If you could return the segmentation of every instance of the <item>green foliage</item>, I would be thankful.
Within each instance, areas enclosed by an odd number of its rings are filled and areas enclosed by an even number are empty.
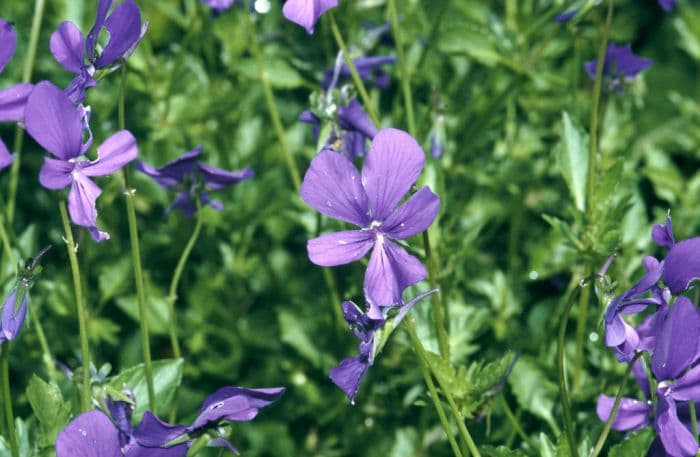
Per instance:
[[[40,447],[47,447],[52,446],[58,433],[68,422],[71,408],[69,404],[65,402],[59,389],[55,386],[47,383],[36,375],[34,375],[28,384],[26,393],[28,401],[39,423],[38,443],[35,443]]]

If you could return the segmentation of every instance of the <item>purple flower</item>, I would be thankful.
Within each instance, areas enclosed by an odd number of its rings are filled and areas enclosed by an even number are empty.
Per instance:
[[[25,123],[28,133],[45,149],[56,158],[45,158],[39,176],[39,181],[45,188],[57,190],[70,186],[68,198],[68,208],[73,223],[88,228],[93,238],[98,242],[109,238],[109,234],[101,231],[96,227],[97,210],[96,201],[102,191],[90,178],[109,175],[117,171],[137,156],[136,140],[130,132],[123,130],[112,135],[97,148],[97,159],[92,161],[83,156],[92,144],[91,137],[87,143],[83,144],[84,115],[79,108],[76,108],[65,93],[49,82],[38,83],[28,100],[25,112]]]
[[[669,250],[664,262],[662,277],[665,283],[673,294],[678,294],[690,288],[694,281],[700,279],[700,237],[696,237],[684,240],[676,243],[673,231],[672,220],[669,213],[666,218],[665,225],[658,224],[653,227],[652,232],[652,238],[656,244]]]
[[[16,34],[11,23],[1,18],[0,19],[0,42],[2,45],[0,48],[0,72],[2,72],[7,64],[11,59],[16,49]]]
[[[224,207],[220,201],[210,199],[208,191],[213,191],[223,189],[246,179],[251,178],[254,174],[251,168],[246,168],[240,171],[232,172],[207,165],[197,160],[202,151],[200,146],[185,153],[180,157],[160,168],[156,169],[142,162],[137,162],[135,168],[151,177],[163,188],[179,190],[179,194],[166,212],[166,214],[175,209],[181,210],[186,216],[191,217],[197,211],[197,200],[202,205],[208,205],[216,210],[220,210]]]
[[[9,87],[0,91],[0,122],[19,122],[23,120],[24,116],[24,110],[28,96],[33,88],[33,84],[21,83]],[[16,34],[12,24],[0,18],[0,49],[0,72],[2,72],[7,64],[13,56],[16,48]],[[12,163],[14,157],[0,138],[0,170],[4,169]]]
[[[389,76],[381,67],[387,64],[394,64],[397,60],[392,56],[369,56],[367,57],[361,57],[353,59],[353,63],[360,77],[365,81],[373,82],[376,87],[380,89],[387,88],[389,81]],[[351,77],[351,73],[347,64],[343,62],[338,68],[334,67],[329,68],[324,71],[322,86],[326,90],[335,86],[337,82]]]
[[[425,155],[418,143],[407,133],[394,129],[383,129],[374,137],[360,176],[350,160],[342,155],[328,150],[320,152],[312,161],[301,187],[302,200],[323,214],[356,225],[361,229],[327,234],[308,241],[307,248],[310,260],[319,266],[336,266],[356,261],[372,250],[364,281],[365,295],[370,303],[380,306],[393,306],[402,303],[402,290],[426,278],[426,271],[422,263],[394,241],[409,238],[426,230],[437,216],[441,200],[427,186],[420,189],[398,208],[399,203],[418,178],[424,166]]]
[[[658,0],[659,5],[661,6],[664,11],[668,12],[672,10],[675,6],[677,2],[677,0]]]
[[[676,402],[700,401],[700,367],[697,363],[700,353],[700,313],[687,297],[680,297],[671,308],[664,321],[651,360],[651,371],[658,384],[656,395],[658,402],[656,407],[654,425],[661,443],[667,454],[673,457],[694,457],[698,450],[698,445],[687,424],[679,419]],[[617,430],[633,430],[649,424],[653,407],[650,402],[642,402],[631,399],[623,399],[620,409],[613,423],[613,428]],[[597,412],[601,420],[606,421],[610,416],[614,401],[611,397],[601,396],[598,402]]]
[[[368,369],[374,362],[375,357],[381,350],[389,335],[399,324],[416,303],[427,296],[438,291],[432,290],[415,297],[407,303],[400,306],[398,313],[389,318],[385,317],[381,310],[369,302],[367,306],[368,311],[364,314],[354,302],[347,301],[342,304],[344,318],[359,340],[358,355],[342,360],[339,365],[330,370],[329,377],[349,398],[353,402],[358,392],[360,384]]]
[[[366,145],[368,140],[372,140],[378,131],[359,102],[354,98],[345,106],[338,106],[333,115],[333,119],[336,125],[325,143],[324,149],[331,149],[351,158],[364,156],[366,152]],[[314,142],[318,142],[321,120],[312,110],[306,110],[299,117],[300,121],[312,124],[313,128]]]
[[[603,76],[608,82],[608,86],[611,90],[622,91],[624,81],[633,79],[642,71],[648,68],[652,65],[652,60],[638,57],[631,52],[631,45],[618,46],[610,42],[606,51],[603,70]],[[584,63],[585,70],[591,80],[595,80],[598,62],[595,59]]]
[[[202,3],[208,6],[213,9],[216,14],[220,14],[225,11],[231,8],[235,1],[236,0],[201,0]]]
[[[66,91],[75,104],[81,103],[84,99],[86,89],[95,86],[96,82],[93,76],[96,70],[109,67],[130,56],[147,30],[148,22],[142,24],[140,10],[133,0],[127,0],[116,8],[107,16],[113,0],[100,0],[97,9],[97,15],[94,25],[85,38],[74,23],[67,21],[61,23],[50,39],[50,49],[56,61],[68,71],[77,75]],[[101,53],[97,55],[96,48],[97,40],[103,27],[108,31],[109,39]]]
[[[338,5],[338,0],[287,0],[283,7],[283,14],[285,18],[305,28],[308,34],[312,34],[316,23],[321,16],[328,10]]]
[[[20,287],[15,287],[8,296],[3,304],[0,319],[0,344],[14,340],[17,336],[22,327],[26,317],[28,302],[28,291]]]

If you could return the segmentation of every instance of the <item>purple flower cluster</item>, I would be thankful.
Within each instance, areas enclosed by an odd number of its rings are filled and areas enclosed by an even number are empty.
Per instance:
[[[638,361],[632,369],[648,400],[644,401],[624,398],[612,425],[615,430],[633,430],[653,424],[659,435],[647,455],[655,456],[692,457],[698,452],[698,444],[690,429],[690,420],[687,414],[687,402],[700,402],[700,311],[687,297],[680,295],[690,288],[700,277],[700,237],[675,242],[670,215],[664,225],[656,225],[652,231],[652,237],[656,244],[669,250],[667,256],[660,261],[653,257],[646,257],[643,262],[647,272],[641,280],[610,303],[605,317],[606,333],[606,345],[614,349],[619,360],[629,362],[639,351],[651,353],[650,386],[643,361]],[[615,400],[602,394],[598,401],[597,412],[602,421],[608,420]],[[644,311],[653,306],[653,312],[645,317],[635,328],[623,319],[623,315],[636,314]],[[650,399],[655,397],[657,401],[655,406]]]
[[[649,59],[641,58],[633,54],[631,49],[631,45],[618,46],[614,43],[610,43],[606,51],[603,69],[603,79],[610,91],[623,91],[625,81],[632,80],[640,73],[651,66],[653,62]],[[595,59],[584,63],[585,70],[591,80],[595,80],[598,66],[598,63]]]
[[[185,457],[195,438],[209,431],[216,430],[222,421],[250,421],[256,417],[260,409],[271,404],[281,397],[285,389],[281,387],[271,388],[251,389],[238,387],[224,387],[205,399],[196,418],[190,426],[165,423],[149,411],[144,414],[139,424],[135,428],[131,421],[132,404],[125,401],[106,401],[110,416],[99,410],[89,411],[78,416],[58,435],[56,442],[56,457]],[[238,454],[237,449],[225,438],[220,436],[209,441],[208,446],[224,448]]]

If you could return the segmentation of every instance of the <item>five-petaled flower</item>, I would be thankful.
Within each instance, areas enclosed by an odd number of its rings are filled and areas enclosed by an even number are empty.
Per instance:
[[[283,14],[285,18],[305,28],[309,34],[313,33],[315,24],[321,16],[328,10],[338,5],[338,0],[287,0],[283,7]]]
[[[615,91],[622,91],[625,81],[633,79],[640,73],[651,66],[653,62],[649,59],[639,57],[634,55],[629,44],[622,46],[618,46],[614,43],[610,43],[606,51],[603,68],[603,77],[606,82],[609,89]],[[598,66],[597,58],[584,63],[584,68],[590,79],[595,80]]]
[[[209,192],[226,188],[243,180],[251,178],[254,174],[252,169],[246,168],[240,171],[231,172],[202,163],[198,158],[203,148],[199,146],[160,168],[156,169],[142,162],[138,162],[135,168],[154,179],[159,185],[167,189],[179,190],[179,193],[165,214],[175,209],[181,210],[186,216],[191,217],[197,210],[198,204],[211,206],[214,210],[220,210],[224,207],[220,201],[210,199]]]
[[[86,89],[96,85],[94,74],[96,70],[110,67],[131,55],[148,28],[148,22],[142,24],[140,10],[133,0],[127,0],[116,8],[107,16],[113,0],[100,0],[97,9],[96,21],[85,38],[76,25],[69,21],[64,21],[50,37],[50,49],[56,61],[68,71],[77,74],[66,91],[75,105],[84,101]],[[97,41],[103,27],[108,31],[109,39],[101,53],[97,54]]]
[[[425,154],[414,138],[402,131],[394,129],[383,129],[374,137],[360,176],[350,159],[340,154],[326,150],[319,153],[312,161],[301,187],[301,196],[306,203],[325,215],[359,226],[359,230],[343,231],[324,235],[308,241],[307,248],[311,262],[323,266],[336,266],[359,260],[371,249],[373,249],[364,281],[365,294],[369,302],[378,306],[395,306],[401,303],[404,289],[426,278],[426,270],[422,263],[394,241],[406,239],[424,231],[433,223],[440,206],[440,199],[427,186],[420,189],[398,208],[399,203],[418,178],[424,166]]]
[[[77,225],[87,227],[95,241],[101,241],[109,238],[109,234],[96,228],[96,201],[102,191],[90,178],[109,175],[117,171],[137,157],[136,140],[130,132],[123,130],[114,133],[97,148],[98,159],[91,161],[84,156],[92,144],[92,137],[83,143],[85,124],[83,109],[76,108],[65,93],[51,83],[45,81],[37,84],[29,98],[25,111],[25,122],[28,133],[46,150],[57,158],[45,158],[39,176],[39,181],[45,188],[57,190],[70,186],[68,198],[68,208],[72,221]]]

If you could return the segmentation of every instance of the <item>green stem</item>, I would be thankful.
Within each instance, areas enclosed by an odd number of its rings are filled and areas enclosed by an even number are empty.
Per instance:
[[[44,10],[45,0],[35,0],[35,5],[29,42],[23,68],[22,81],[24,83],[30,82],[33,70]],[[19,171],[21,158],[19,153],[22,147],[24,132],[22,128],[17,126],[15,130],[15,134],[14,147],[12,152],[16,153],[10,172],[7,213],[8,223],[13,224],[16,200],[19,177]]]
[[[8,234],[6,230],[3,215],[4,214],[0,213],[0,241],[2,244],[4,249],[3,254],[3,259],[6,255],[9,258],[14,270],[15,275],[19,275],[18,265],[14,257],[11,245]],[[0,265],[0,280],[4,275],[4,268]]]
[[[128,223],[137,296],[145,372],[150,410],[156,413],[155,391],[154,386],[149,334],[148,313],[145,295],[145,290],[138,232],[134,200],[135,189],[131,187],[127,166],[122,169],[125,192]],[[120,87],[120,92],[118,116],[120,130],[125,129],[125,105],[127,70],[126,62],[122,62],[122,77]]]
[[[395,0],[388,0],[388,8],[395,40],[400,70],[400,76],[407,119],[409,133],[416,138],[416,128],[414,115],[412,94],[410,86],[410,74],[403,47],[402,37]]]
[[[435,368],[428,357],[426,351],[417,335],[412,315],[405,318],[406,323],[406,327],[415,349],[422,363],[428,368],[435,378],[443,393],[446,398],[451,411],[457,423],[461,438],[465,443],[474,457],[480,457],[480,453],[467,428],[464,420],[450,392],[448,387]]]
[[[437,329],[438,342],[441,355],[444,360],[449,360],[449,345],[443,317],[441,296],[440,292],[432,295],[431,300],[433,316],[435,320],[435,324]],[[437,278],[438,276],[438,262],[432,250],[428,230],[422,233],[424,247],[428,265],[428,278],[431,289],[438,289],[438,284]]]
[[[181,358],[181,351],[177,336],[177,329],[175,317],[175,304],[178,298],[177,291],[181,275],[191,252],[200,234],[202,226],[202,212],[198,202],[196,216],[196,225],[180,257],[175,269],[170,285],[168,297],[169,325],[169,329],[171,344],[174,356],[177,358]]]
[[[259,46],[257,31],[255,25],[250,21],[249,26],[251,37],[251,44],[250,49],[256,63],[259,77],[264,94],[266,105],[287,164],[288,169],[296,191],[299,192],[301,185],[300,173],[295,163],[290,149],[286,140],[285,132],[281,120],[272,89],[269,82],[268,75],[263,63]]]
[[[353,81],[359,93],[366,111],[372,121],[378,127],[380,124],[379,118],[374,108],[365,86],[357,70],[349,53],[345,42],[336,21],[333,10],[327,13],[330,18],[331,27],[335,40],[340,49],[346,64],[351,73]]]
[[[42,358],[47,370],[47,374],[51,382],[55,384],[57,383],[56,373],[54,359],[46,338],[44,331],[36,311],[35,306],[28,306],[30,317],[35,328],[42,352]]]
[[[65,201],[58,203],[65,235],[65,238],[72,274],[78,320],[82,361],[83,365],[81,370],[82,376],[82,390],[81,407],[83,412],[90,410],[91,400],[90,369],[90,357],[87,330],[86,321],[86,315],[78,260],[76,254],[77,248],[75,244],[66,208]]]
[[[263,89],[266,105],[286,161],[288,170],[292,180],[296,193],[299,194],[301,186],[300,174],[292,155],[291,151],[286,140],[285,132],[283,127],[273,92],[268,79],[268,75],[264,67],[259,46],[259,40],[255,24],[249,20],[249,27],[251,35],[251,44],[250,49],[256,63],[260,81]],[[339,307],[340,299],[336,290],[334,277],[332,271],[327,268],[323,268],[323,272],[324,280],[329,291],[335,321],[337,325],[341,325],[343,318]]]
[[[590,300],[590,288],[586,288],[581,291],[579,303],[579,312],[577,317],[576,334],[576,347],[574,376],[572,386],[572,391],[577,392],[580,385],[581,375],[583,371],[585,337],[588,318],[588,312]]]
[[[557,363],[559,374],[559,389],[564,419],[564,426],[567,435],[570,452],[572,457],[578,457],[578,452],[576,444],[574,426],[571,413],[568,392],[566,384],[566,376],[564,364],[565,340],[566,329],[569,316],[572,308],[581,290],[585,283],[578,284],[568,298],[565,309],[561,317],[557,345]]]
[[[622,397],[625,385],[629,377],[633,367],[637,360],[643,353],[638,351],[629,363],[624,375],[620,382],[613,407],[613,408],[603,430],[598,439],[594,448],[589,455],[589,457],[597,457],[600,453],[610,431],[621,402]]]
[[[693,436],[695,437],[696,441],[698,441],[698,426],[696,410],[695,406],[695,402],[692,400],[688,402],[691,420]]]
[[[516,434],[521,438],[523,442],[528,442],[528,436],[524,431],[518,419],[516,418],[506,400],[504,395],[501,395],[501,401],[505,414],[511,425]]]
[[[586,204],[587,214],[590,216],[592,208],[593,198],[595,192],[596,162],[598,123],[598,115],[602,85],[602,79],[609,35],[612,23],[614,4],[614,0],[608,0],[608,5],[607,16],[603,34],[603,38],[598,53],[596,73],[592,97],[592,106],[590,122],[589,135],[588,165],[586,187]]]
[[[12,457],[19,457],[19,450],[17,437],[15,427],[9,376],[9,342],[5,342],[2,346],[0,357],[2,360],[2,385],[4,409],[11,450]]]

